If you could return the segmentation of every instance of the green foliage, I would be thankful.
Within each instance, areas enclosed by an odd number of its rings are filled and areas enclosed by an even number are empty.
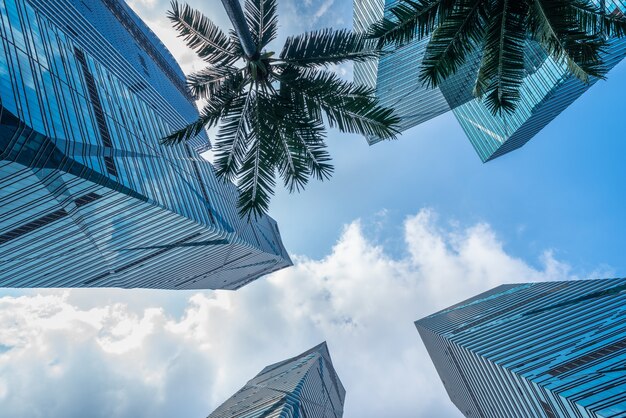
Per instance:
[[[295,66],[311,67],[321,65],[339,64],[348,61],[363,62],[378,57],[379,51],[374,42],[366,38],[364,34],[353,33],[347,30],[323,29],[288,38],[279,57]]]
[[[378,39],[381,46],[385,44],[392,43],[399,45],[406,43],[414,39],[421,39],[431,34],[434,29],[444,22],[446,18],[452,11],[456,2],[455,0],[404,0],[390,10],[391,17],[386,17],[372,25],[368,32],[368,36],[373,39]]]
[[[395,117],[392,110],[379,107],[371,89],[342,80],[336,74],[317,69],[302,69],[290,66],[280,75],[281,87],[281,92],[295,103],[300,103],[300,107],[307,109],[311,117],[321,120],[322,113],[325,115],[331,127],[336,127],[343,132],[359,133],[384,138],[394,138],[398,132],[394,129],[389,129],[389,124],[395,125],[399,122],[399,118]]]
[[[368,31],[368,38],[377,40],[380,47],[390,44],[398,46],[430,36],[419,74],[419,81],[433,87],[437,86],[460,69],[469,57],[482,57],[474,86],[474,94],[478,97],[483,97],[489,109],[494,113],[515,111],[524,77],[524,60],[527,42],[531,40],[538,42],[552,58],[566,66],[569,72],[587,84],[591,77],[604,78],[606,71],[601,55],[607,45],[607,38],[626,36],[626,18],[621,10],[615,8],[610,12],[600,3],[588,0],[402,0],[388,12],[388,16],[373,24]]]
[[[523,18],[528,8],[527,2],[516,0],[504,0],[497,3],[498,8],[492,8],[484,43],[484,52],[475,87],[475,93],[480,96],[486,93],[486,105],[494,113],[501,110],[512,112],[515,107],[515,102],[519,100],[519,91],[524,75],[524,52],[526,40],[525,22]]]
[[[187,82],[189,88],[193,96],[199,99],[208,99],[217,92],[224,83],[227,83],[236,77],[238,70],[230,65],[214,66],[210,65],[199,71],[188,75]]]
[[[390,109],[380,107],[373,90],[344,81],[326,67],[350,61],[362,61],[377,57],[379,52],[376,42],[348,31],[327,29],[289,37],[278,59],[264,49],[276,38],[277,27],[276,0],[245,0],[245,16],[249,32],[257,48],[255,57],[247,57],[234,30],[228,36],[198,11],[174,2],[169,16],[174,26],[192,49],[210,65],[188,76],[188,83],[191,93],[206,102],[198,120],[174,132],[161,141],[166,144],[180,143],[196,136],[205,128],[219,126],[213,145],[216,172],[219,177],[235,182],[240,189],[239,210],[242,215],[259,217],[266,213],[278,176],[290,192],[303,190],[310,178],[325,180],[334,172],[326,145],[325,122],[341,131],[394,139],[398,120]]]
[[[233,49],[229,38],[210,20],[197,10],[192,9],[189,5],[181,5],[176,1],[172,1],[171,6],[172,10],[168,12],[168,16],[174,27],[185,41],[188,47],[194,50],[198,56],[216,67],[225,64],[231,64],[238,58]]]
[[[589,20],[577,21],[579,14],[574,8],[570,6],[568,0],[530,0],[529,27],[532,37],[538,41],[557,61],[565,63],[571,73],[584,82],[589,82],[589,76],[603,78],[606,71],[603,67],[600,53],[606,45],[606,41],[600,28],[588,32],[585,27]]]
[[[433,36],[426,49],[420,74],[420,79],[428,85],[436,86],[459,69],[466,59],[467,55],[474,51],[472,46],[482,39],[485,33],[487,22],[487,12],[484,1],[480,0],[466,1],[461,5],[448,13],[448,17],[439,24],[434,31]]]
[[[246,13],[245,13],[248,26],[254,41],[259,51],[276,38],[278,21],[276,0],[263,0],[253,1],[247,0],[245,4]]]

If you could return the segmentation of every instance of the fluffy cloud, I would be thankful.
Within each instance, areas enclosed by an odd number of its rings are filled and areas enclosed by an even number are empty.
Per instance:
[[[174,30],[170,22],[167,18],[167,12],[171,9],[169,0],[131,0],[127,3],[144,21],[170,51],[186,74],[199,70],[206,65],[192,50],[187,47],[182,39],[178,37],[178,33]],[[201,10],[205,15],[215,22],[226,31],[231,27],[229,21],[221,3],[217,2],[211,7],[207,7],[207,2],[199,0],[181,1],[181,3],[186,3],[197,9]]]
[[[359,220],[347,225],[329,256],[319,260],[295,256],[296,266],[260,280],[236,292],[219,291],[196,293],[97,290],[50,292],[0,298],[0,410],[3,416],[20,417],[62,416],[67,417],[205,416],[266,365],[298,353],[323,340],[327,339],[337,370],[347,389],[346,417],[448,417],[459,416],[448,401],[412,321],[504,282],[572,278],[567,266],[546,253],[538,270],[505,252],[503,246],[488,225],[442,228],[431,211],[423,210],[405,221],[403,254],[394,256],[369,238]]]

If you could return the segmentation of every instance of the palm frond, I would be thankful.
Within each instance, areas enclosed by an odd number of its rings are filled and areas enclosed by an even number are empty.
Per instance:
[[[457,0],[402,0],[399,4],[391,8],[389,11],[390,16],[386,17],[371,25],[367,32],[367,36],[372,39],[377,39],[380,46],[392,43],[397,45],[401,45],[415,39],[419,40],[427,36],[451,13],[455,6]]]
[[[202,110],[198,119],[194,122],[180,129],[161,139],[160,142],[165,145],[171,145],[189,140],[199,134],[203,127],[210,128],[218,124],[222,117],[228,114],[231,106],[240,93],[246,82],[240,74],[235,74],[234,78],[225,80],[217,90],[210,96]]]
[[[538,41],[555,60],[565,64],[571,73],[585,83],[589,82],[589,76],[603,78],[606,72],[600,55],[604,50],[607,44],[603,36],[599,33],[589,33],[581,29],[577,14],[572,12],[567,0],[531,0],[531,6],[532,12],[529,19],[530,31],[533,35],[534,39]]]
[[[331,158],[324,140],[324,130],[323,123],[315,120],[310,120],[305,127],[301,127],[297,129],[294,135],[289,137],[293,147],[301,153],[308,167],[309,172],[316,177],[316,179],[321,181],[329,179],[332,175],[334,171],[334,166],[330,163]]]
[[[435,87],[451,75],[455,73],[466,60],[466,56],[474,50],[483,38],[488,21],[486,0],[472,0],[465,2],[460,2],[459,6],[449,14],[446,20],[442,22],[433,33],[430,41],[427,46],[420,71],[420,81],[425,82],[428,86]]]
[[[333,73],[315,69],[301,69],[294,67],[287,67],[283,72],[280,78],[281,84],[285,85],[294,101],[306,103],[307,107],[315,107],[324,112],[331,127],[337,127],[340,131],[384,138],[395,138],[398,132],[396,127],[400,119],[394,115],[393,109],[380,107],[372,89],[343,80]]]
[[[222,85],[222,84],[235,77],[238,71],[236,68],[228,65],[218,66],[212,66],[210,65],[201,70],[187,75],[187,84],[193,96],[197,99],[206,99],[211,97]]]
[[[231,48],[234,54],[239,57],[243,57],[245,56],[245,52],[237,34],[233,29],[229,29],[229,39],[231,44]]]
[[[494,114],[503,111],[510,112],[514,111],[516,103],[519,99],[519,91],[523,82],[524,72],[524,57],[527,30],[526,21],[528,6],[526,2],[515,0],[503,0],[496,3],[490,14],[490,22],[485,38],[483,58],[480,67],[474,91],[477,96],[482,96],[489,90],[485,100],[486,105]]]
[[[184,142],[195,137],[200,134],[209,121],[215,115],[208,115],[202,118],[202,116],[192,123],[189,124],[184,127],[173,132],[160,140],[160,143],[166,145],[172,145]]]
[[[231,64],[236,61],[239,57],[233,49],[229,38],[209,19],[199,11],[192,8],[188,4],[181,5],[176,1],[171,1],[171,11],[168,11],[168,16],[174,27],[185,41],[188,47],[194,50],[199,57],[216,66],[226,64]]]
[[[278,22],[276,0],[246,0],[245,7],[245,16],[252,36],[257,46],[258,51],[260,51],[276,38]]]
[[[320,119],[312,118],[304,108],[299,106],[294,106],[290,100],[285,100],[284,95],[281,100],[287,110],[281,119],[280,130],[280,136],[281,146],[277,157],[279,173],[283,179],[287,188],[290,192],[299,191],[305,186],[312,174],[319,180],[329,179],[334,169],[330,162],[330,156],[326,149],[324,126]]]
[[[569,12],[575,15],[577,19],[580,23],[580,27],[588,33],[593,33],[602,32],[611,37],[622,37],[626,36],[626,18],[621,10],[618,7],[609,13],[604,4],[600,5],[594,3],[588,0],[570,0],[566,6],[571,9]]]
[[[265,92],[256,90],[253,94],[253,102],[246,115],[250,128],[248,134],[248,147],[238,178],[238,185],[240,192],[238,204],[240,215],[250,217],[262,216],[268,209],[270,198],[274,194],[276,163],[276,155],[274,137],[277,131],[276,121],[272,105]]]
[[[283,125],[277,137],[279,144],[277,151],[277,166],[278,172],[283,181],[286,188],[292,193],[295,191],[301,191],[307,184],[311,174],[311,169],[307,157],[307,149],[297,139],[299,135],[292,130],[289,130]]]
[[[249,112],[255,98],[254,93],[249,91],[248,94],[238,96],[233,102],[228,111],[223,117],[217,134],[214,141],[213,148],[215,155],[214,163],[217,175],[230,181],[236,181],[238,173],[241,168],[246,154],[247,144],[250,129],[249,116]]]
[[[362,34],[354,33],[348,30],[323,29],[291,37],[287,39],[280,55],[281,59],[292,65],[307,67],[338,64],[348,61],[362,62],[379,56],[379,50],[374,43]]]
[[[283,180],[285,187],[291,192],[302,190],[308,182],[311,172],[310,168],[305,157],[306,151],[298,142],[293,140],[297,137],[293,134],[285,132],[281,132],[278,136],[280,147],[278,151],[277,161],[278,161],[277,167],[279,175]]]

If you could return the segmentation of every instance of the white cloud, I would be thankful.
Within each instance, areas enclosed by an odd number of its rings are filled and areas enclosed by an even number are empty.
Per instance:
[[[63,416],[68,417],[205,416],[266,365],[295,354],[327,339],[337,370],[347,389],[345,417],[449,417],[460,416],[448,401],[412,321],[504,282],[570,278],[570,268],[546,251],[539,270],[508,254],[488,224],[442,228],[431,210],[423,210],[406,220],[404,227],[404,254],[395,257],[367,237],[359,220],[347,225],[330,254],[321,260],[295,256],[296,265],[234,292],[221,291],[200,293],[116,291],[68,291],[0,298],[0,412],[11,417]]]
[[[178,37],[178,32],[173,28],[171,23],[167,18],[167,12],[171,9],[169,0],[132,0],[128,4],[142,19],[148,26],[158,37],[172,54],[186,74],[199,70],[205,67],[206,63],[195,54],[195,52],[188,48],[183,40]],[[199,10],[206,16],[219,26],[223,31],[227,33],[231,26],[220,1],[211,2],[210,8],[207,1],[201,0],[187,0],[180,3],[189,5]]]
[[[327,0],[322,3],[314,14],[313,17],[314,21],[319,19],[326,14],[326,13],[332,6],[334,2],[334,0]]]
[[[130,7],[136,10],[141,10],[145,8],[153,8],[159,4],[158,0],[128,0],[127,4],[128,3]]]

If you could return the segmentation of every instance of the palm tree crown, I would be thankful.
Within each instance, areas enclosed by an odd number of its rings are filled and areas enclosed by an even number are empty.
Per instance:
[[[336,127],[341,131],[391,138],[397,134],[396,125],[398,121],[391,110],[379,106],[372,90],[343,80],[325,68],[331,65],[374,58],[378,56],[376,44],[363,35],[344,30],[319,30],[288,38],[279,56],[265,49],[277,34],[276,0],[246,0],[243,14],[238,0],[223,0],[236,29],[227,35],[210,20],[198,11],[174,1],[168,16],[189,47],[208,63],[207,67],[188,76],[188,84],[193,95],[206,101],[198,120],[164,138],[163,142],[169,144],[187,140],[199,134],[203,128],[218,126],[218,132],[214,140],[215,166],[218,176],[236,182],[240,188],[239,209],[245,215],[260,215],[266,212],[278,174],[289,191],[301,190],[312,176],[321,180],[329,178],[333,171],[325,141],[324,117],[331,127]],[[245,16],[245,25],[238,24]]]
[[[419,80],[434,88],[458,70],[471,55],[480,54],[481,59],[474,87],[474,96],[485,97],[485,103],[494,114],[514,111],[519,98],[524,76],[524,57],[528,40],[536,42],[558,62],[565,64],[569,72],[584,82],[589,82],[589,77],[605,78],[606,70],[603,65],[602,54],[608,44],[608,37],[626,35],[626,19],[620,10],[616,8],[609,12],[604,1],[597,2],[593,0],[403,0],[390,10],[390,15],[371,26],[368,33],[369,37],[379,40],[379,46],[391,44],[401,45],[414,39],[421,39],[430,36],[419,74]]]

